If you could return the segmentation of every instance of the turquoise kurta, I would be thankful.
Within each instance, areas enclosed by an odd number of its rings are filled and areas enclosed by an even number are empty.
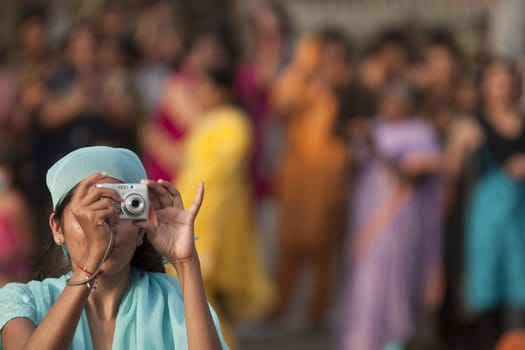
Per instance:
[[[120,305],[116,321],[113,343],[113,349],[188,349],[182,294],[179,281],[175,278],[163,273],[154,273],[132,268],[132,275],[130,287],[124,296]],[[50,278],[43,281],[32,281],[26,284],[11,283],[0,289],[0,331],[9,320],[19,317],[29,318],[36,326],[41,322],[64,288],[67,276],[63,276],[59,278]],[[93,350],[88,322],[85,311],[83,311],[72,341],[70,349],[77,350]],[[215,325],[221,338],[223,349],[228,349],[220,333],[218,321],[215,312],[211,310]],[[3,348],[0,335],[0,350]]]
[[[486,153],[482,153],[482,158],[485,162],[481,177],[476,186],[471,201],[467,218],[466,257],[466,294],[468,305],[477,311],[491,310],[502,306],[525,308],[525,182],[512,179],[503,168],[497,166],[489,160]]]

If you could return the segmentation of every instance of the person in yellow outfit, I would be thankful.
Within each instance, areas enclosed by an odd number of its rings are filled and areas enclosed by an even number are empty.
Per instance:
[[[194,124],[183,149],[180,170],[176,184],[184,200],[190,200],[199,181],[203,180],[206,185],[206,200],[201,207],[198,218],[195,223],[195,232],[199,238],[196,243],[201,262],[205,288],[208,297],[218,314],[225,337],[232,349],[236,348],[233,334],[226,324],[241,321],[248,321],[262,318],[271,306],[273,292],[269,277],[265,270],[255,228],[252,192],[249,180],[249,158],[252,141],[252,132],[248,117],[238,108],[231,103],[231,92],[232,75],[228,69],[209,70],[195,92],[195,97],[203,106],[203,113]]]

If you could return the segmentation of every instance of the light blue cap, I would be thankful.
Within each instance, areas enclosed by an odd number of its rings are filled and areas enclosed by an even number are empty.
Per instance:
[[[80,148],[66,155],[55,163],[47,172],[46,182],[52,198],[53,208],[55,210],[69,192],[80,182],[94,173],[99,172],[107,172],[108,176],[126,183],[137,183],[146,178],[146,173],[144,167],[139,158],[134,152],[124,148],[116,148],[103,146],[88,147]]]

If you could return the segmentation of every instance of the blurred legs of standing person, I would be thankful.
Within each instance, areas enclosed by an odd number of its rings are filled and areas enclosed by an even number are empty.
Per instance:
[[[324,231],[325,235],[322,239],[311,234],[309,239],[303,236],[308,236],[308,229],[286,227],[287,223],[282,223],[279,238],[279,247],[276,280],[279,294],[274,311],[274,317],[280,317],[284,315],[296,294],[299,278],[306,267],[312,277],[312,289],[308,293],[307,318],[310,327],[318,328],[323,326],[328,305],[332,275],[332,262],[334,258],[332,253],[335,249],[336,238],[340,235],[335,231]],[[334,221],[339,220],[334,217]]]
[[[497,310],[483,312],[478,314],[475,321],[476,327],[476,335],[477,341],[475,344],[476,349],[483,350],[504,349],[520,337],[516,337],[520,330],[525,329],[525,309],[509,308],[502,308]],[[511,349],[525,349],[524,347],[508,347]],[[515,339],[513,340],[505,339],[506,337]],[[520,336],[523,336],[522,331]]]
[[[277,282],[280,292],[280,297],[275,312],[276,316],[284,313],[294,294],[294,286],[296,286],[297,279],[304,265],[310,265],[313,269],[312,273],[314,277],[314,290],[312,291],[311,302],[308,309],[308,318],[312,327],[316,328],[323,326],[324,317],[326,310],[329,291],[330,279],[331,272],[330,269],[330,260],[316,256],[310,257],[292,252],[291,254],[282,253],[279,257],[280,264],[279,273],[277,277]]]

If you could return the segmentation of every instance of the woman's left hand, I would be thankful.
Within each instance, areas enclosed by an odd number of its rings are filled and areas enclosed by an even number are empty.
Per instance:
[[[508,174],[514,179],[518,181],[523,181],[525,178],[525,154],[521,153],[517,153],[510,157],[505,163],[505,168]]]
[[[176,263],[196,257],[196,251],[194,241],[194,222],[203,200],[204,192],[204,184],[200,182],[194,201],[188,209],[184,209],[183,203],[179,192],[171,183],[163,180],[154,181],[150,180],[143,180],[142,183],[148,186],[150,201],[155,213],[157,223],[155,224],[148,220],[135,221],[135,225],[144,229],[150,242],[160,255],[165,257],[172,263]]]

